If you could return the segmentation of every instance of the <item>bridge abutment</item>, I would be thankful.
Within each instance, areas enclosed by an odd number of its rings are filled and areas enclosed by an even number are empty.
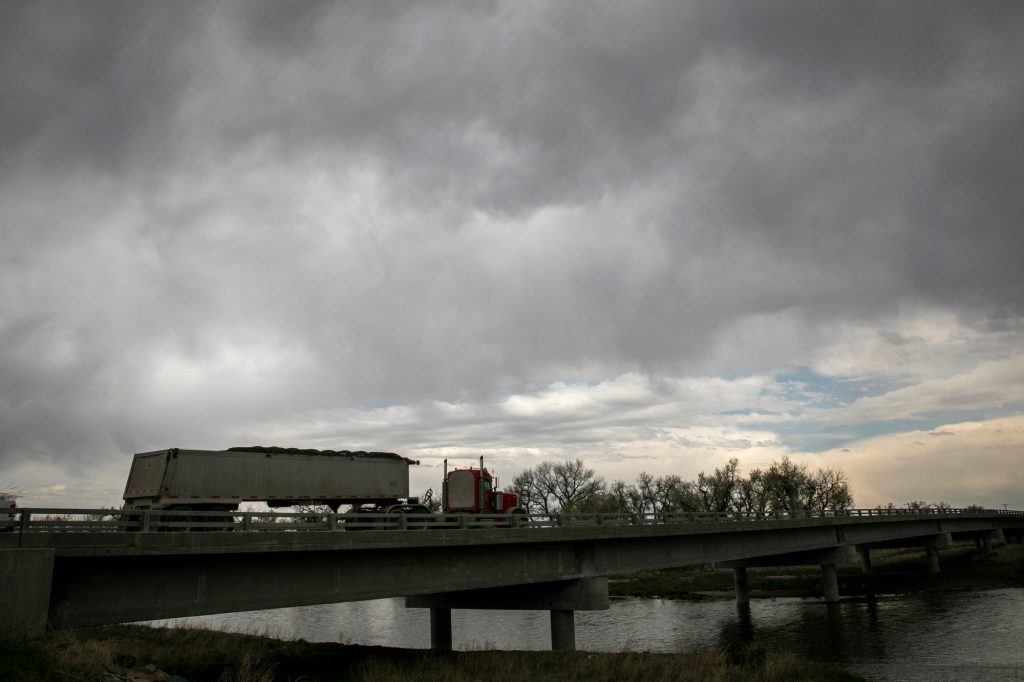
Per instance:
[[[46,632],[50,602],[55,553],[54,549],[1,549],[0,554],[0,592],[3,596],[0,611],[0,640],[16,640],[42,637]]]

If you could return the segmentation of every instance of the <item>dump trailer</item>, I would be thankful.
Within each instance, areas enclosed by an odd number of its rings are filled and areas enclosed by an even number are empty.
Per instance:
[[[419,463],[394,453],[381,452],[318,450],[274,447],[250,446],[216,450],[168,449],[135,454],[123,497],[125,510],[175,510],[232,511],[242,502],[264,502],[271,507],[323,504],[335,511],[343,504],[386,510],[393,508],[404,509],[416,500],[409,500],[409,466]]]

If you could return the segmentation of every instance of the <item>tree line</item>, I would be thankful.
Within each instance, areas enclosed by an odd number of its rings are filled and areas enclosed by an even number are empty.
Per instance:
[[[656,477],[644,472],[632,483],[616,480],[608,483],[580,460],[541,463],[518,474],[511,486],[520,495],[520,503],[530,514],[583,513],[615,513],[642,514],[676,512],[733,512],[765,515],[803,511],[843,511],[853,507],[853,497],[846,475],[839,469],[820,468],[813,470],[784,457],[766,468],[753,470],[747,475],[742,475],[736,457],[709,473],[701,471],[695,480],[686,480],[674,475]]]

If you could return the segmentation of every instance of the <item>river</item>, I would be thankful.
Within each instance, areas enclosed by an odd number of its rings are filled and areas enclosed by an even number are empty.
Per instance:
[[[660,599],[614,599],[609,611],[576,613],[577,648],[598,651],[653,651],[668,652],[730,647],[753,641],[770,649],[794,651],[812,659],[833,664],[873,680],[1024,680],[1024,589],[1016,588],[975,592],[923,593],[844,602],[829,606],[815,599],[785,598],[752,600],[749,609],[738,608],[732,601],[695,602]],[[429,614],[425,609],[406,609],[401,598],[155,621],[162,626],[196,625],[226,631],[262,634],[280,638],[413,648],[429,648]],[[550,647],[548,612],[541,611],[456,610],[452,614],[454,647],[461,650],[486,649],[542,650]]]

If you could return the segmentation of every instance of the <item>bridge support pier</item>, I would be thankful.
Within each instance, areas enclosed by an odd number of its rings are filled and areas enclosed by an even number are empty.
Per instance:
[[[940,573],[941,571],[938,552],[938,548],[934,546],[927,546],[926,548],[929,573],[936,574]]]
[[[430,608],[430,624],[431,650],[452,652],[452,630],[451,609],[445,608]]]
[[[550,617],[552,650],[557,651],[575,651],[576,647],[575,640],[575,634],[574,611],[570,610],[550,610]]]
[[[738,605],[743,604],[749,604],[750,598],[747,571],[746,566],[734,566],[733,571],[734,582],[736,597],[736,602]]]
[[[42,637],[46,633],[55,555],[54,549],[1,549],[0,554],[0,590],[3,594],[2,605],[0,609],[0,640],[16,640]]]
[[[574,612],[578,610],[604,610],[609,608],[609,602],[606,577],[519,585],[507,587],[468,590],[410,596],[406,597],[406,606],[412,608],[430,608],[431,649],[448,651],[452,650],[451,609],[542,610],[550,611],[552,650],[575,651],[575,631]]]
[[[864,574],[871,574],[871,566],[870,549],[865,546],[860,546],[858,549],[862,572]]]
[[[840,600],[836,564],[821,564],[823,596],[827,603],[834,603]]]

